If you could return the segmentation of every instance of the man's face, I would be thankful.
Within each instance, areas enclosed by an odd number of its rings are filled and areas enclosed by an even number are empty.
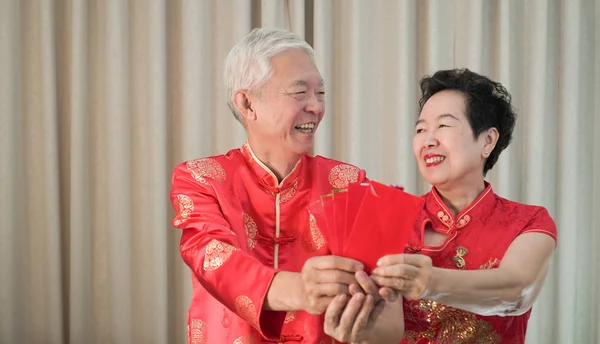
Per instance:
[[[248,133],[258,140],[270,145],[276,145],[287,150],[291,153],[300,155],[310,153],[314,143],[314,134],[324,114],[325,109],[324,96],[324,89],[322,77],[313,61],[306,53],[299,49],[289,49],[270,58],[273,74],[268,80],[261,93],[252,97],[252,107],[256,116],[255,120],[246,122]]]

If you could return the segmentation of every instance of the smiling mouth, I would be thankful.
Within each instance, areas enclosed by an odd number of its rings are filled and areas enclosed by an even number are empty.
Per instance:
[[[315,131],[316,127],[316,123],[312,122],[308,122],[310,123],[305,123],[301,125],[295,127],[295,129],[302,133],[307,134],[313,134]]]
[[[425,162],[428,168],[429,167],[437,165],[441,163],[445,160],[445,157],[443,156],[431,156],[433,157],[429,157],[425,158]]]

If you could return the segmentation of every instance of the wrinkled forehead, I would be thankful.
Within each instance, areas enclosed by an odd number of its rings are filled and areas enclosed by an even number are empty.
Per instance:
[[[324,81],[321,74],[312,58],[301,49],[288,49],[273,56],[270,60],[272,70],[271,79],[290,86],[310,86],[314,87],[323,85]]]

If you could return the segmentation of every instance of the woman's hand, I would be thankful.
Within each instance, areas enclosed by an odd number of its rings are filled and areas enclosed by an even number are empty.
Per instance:
[[[382,258],[378,261],[378,267],[372,271],[371,278],[382,288],[389,288],[396,291],[407,299],[414,300],[424,297],[430,289],[431,285],[433,270],[431,257],[419,254],[397,254],[395,255],[389,255]]]

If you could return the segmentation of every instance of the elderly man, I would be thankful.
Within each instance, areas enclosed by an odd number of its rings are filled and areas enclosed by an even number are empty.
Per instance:
[[[385,310],[402,315],[401,303],[380,301],[356,288],[357,279],[363,289],[373,288],[374,284],[362,271],[362,264],[353,260],[329,255],[325,241],[307,207],[308,203],[322,195],[366,178],[365,172],[354,166],[322,157],[311,157],[314,135],[325,112],[323,80],[314,62],[314,52],[306,42],[290,32],[279,30],[255,29],[233,48],[226,60],[225,79],[228,91],[228,103],[234,115],[246,129],[248,138],[241,148],[231,150],[227,154],[191,160],[177,166],[173,174],[171,199],[175,212],[172,224],[182,230],[180,250],[183,259],[193,272],[193,295],[188,316],[188,343],[331,343],[333,339],[325,334],[323,312],[328,314],[328,333],[340,340],[381,340],[391,338],[397,343],[404,326],[385,326],[386,331],[378,331],[375,318]]]

